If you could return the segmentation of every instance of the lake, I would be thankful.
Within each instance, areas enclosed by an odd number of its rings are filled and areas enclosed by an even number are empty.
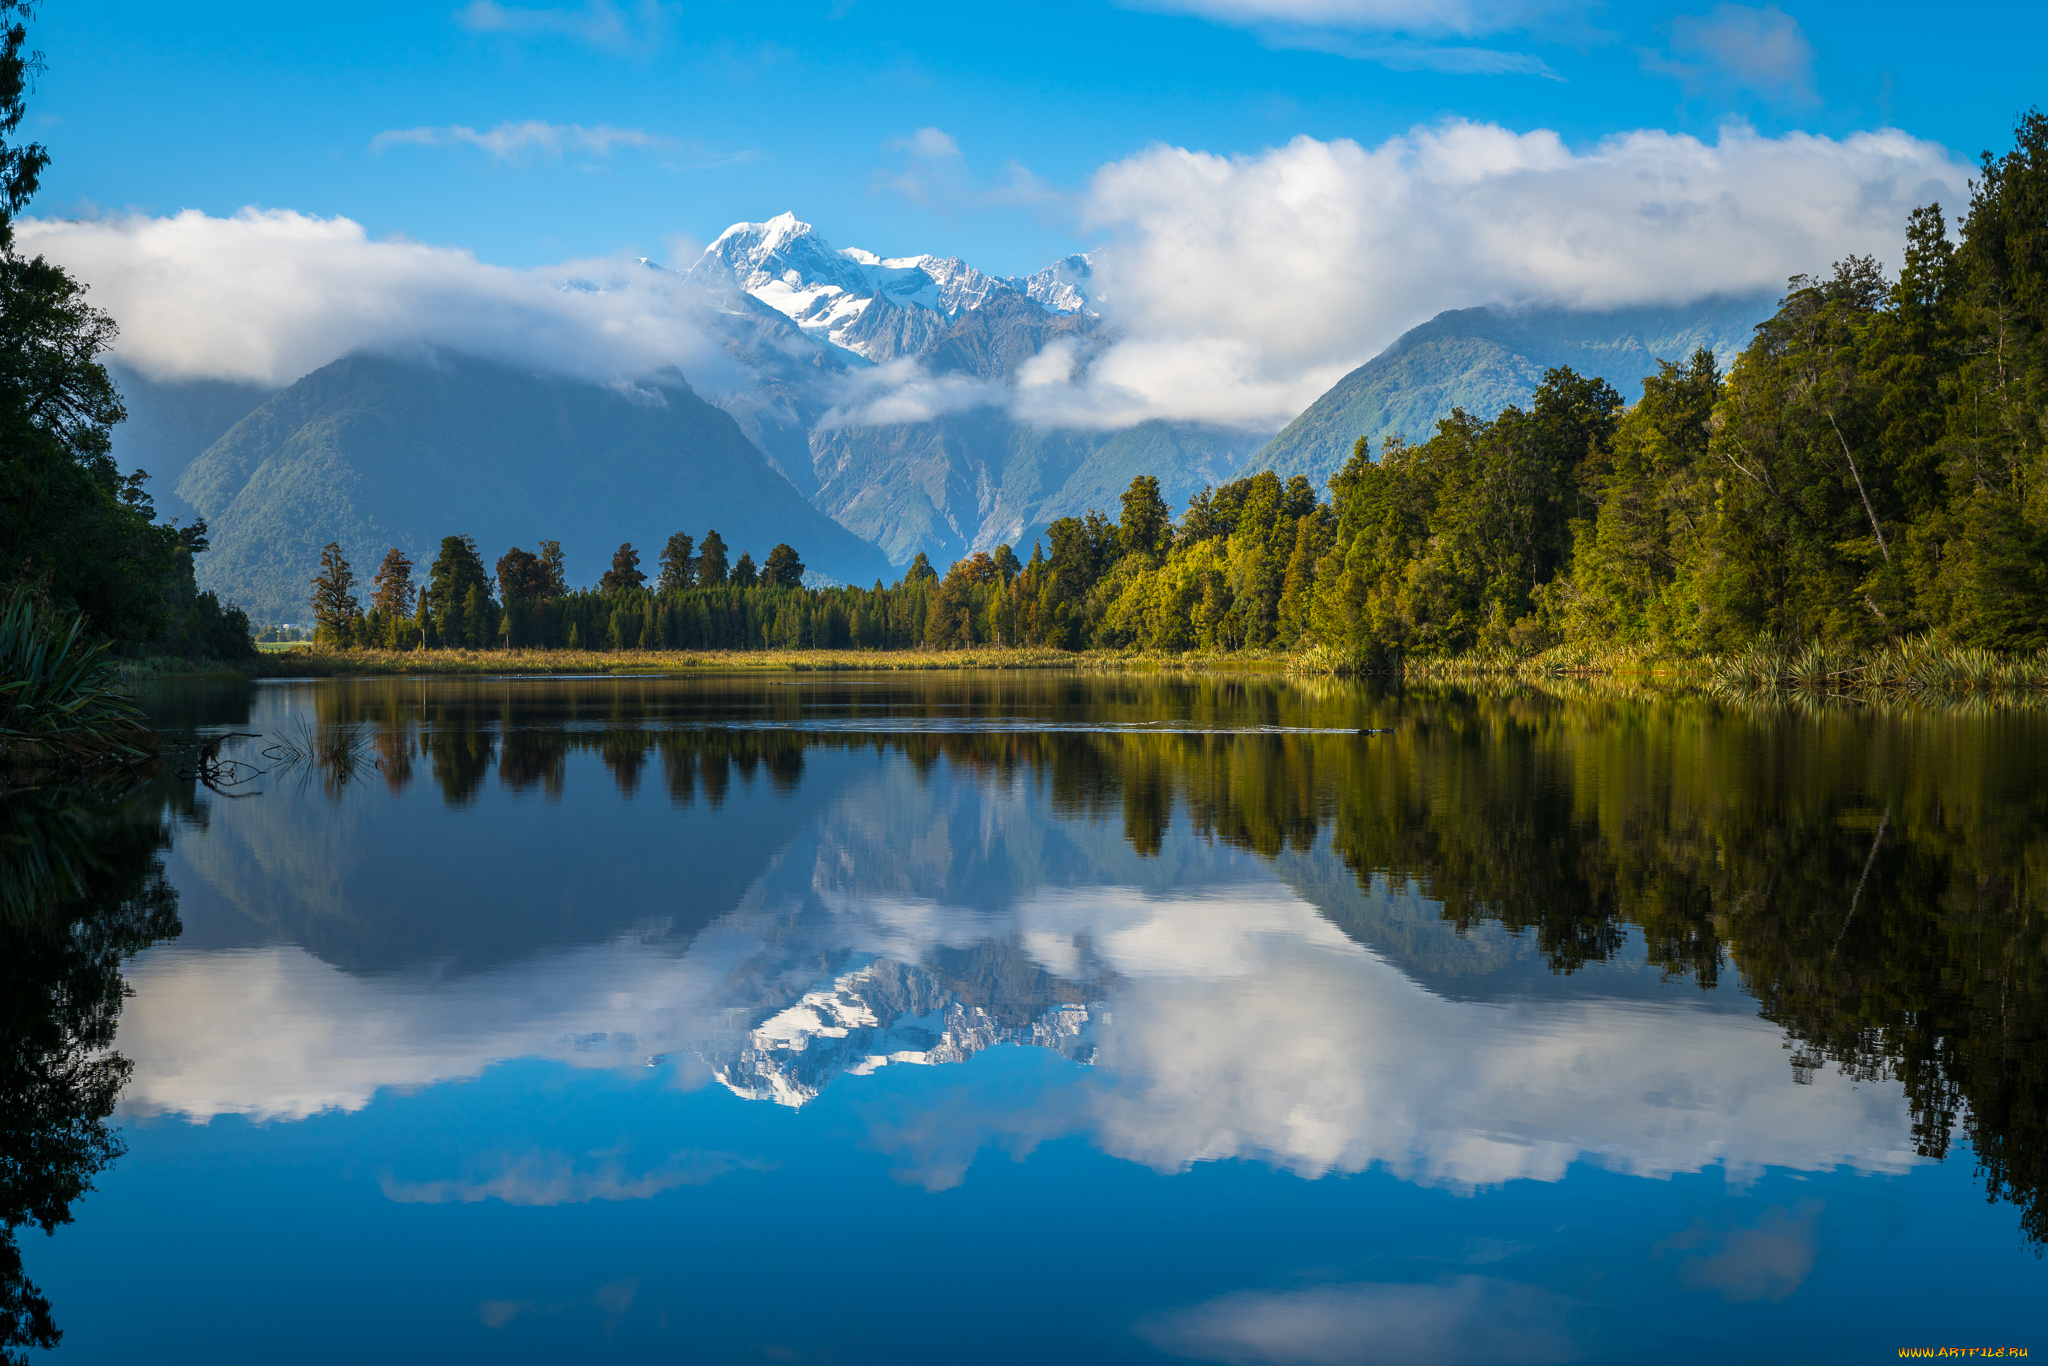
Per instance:
[[[906,673],[699,678],[391,679],[164,684],[148,699],[173,746],[163,777],[114,801],[20,801],[8,812],[11,1181],[73,1222],[20,1227],[11,1295],[47,1295],[64,1362],[457,1361],[1433,1363],[1875,1361],[1914,1346],[2047,1346],[2048,718],[2032,710],[1895,711],[1823,703],[1761,707],[1595,691],[1408,689],[1264,678]]]

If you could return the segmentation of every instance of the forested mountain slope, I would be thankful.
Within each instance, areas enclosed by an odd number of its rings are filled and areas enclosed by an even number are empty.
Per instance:
[[[700,399],[678,375],[624,391],[453,355],[422,362],[354,354],[305,376],[241,420],[186,468],[177,495],[209,519],[214,547],[201,568],[208,585],[266,620],[300,620],[322,545],[337,540],[365,577],[389,546],[428,557],[444,535],[470,535],[491,560],[515,543],[531,550],[542,538],[562,541],[572,581],[593,581],[621,541],[632,541],[651,561],[671,532],[716,529],[730,546],[762,556],[779,541],[795,545],[812,571],[864,583],[889,572],[881,553],[812,507],[765,459],[726,413]]]
[[[1545,370],[1561,366],[1605,380],[1632,402],[1661,359],[1680,363],[1702,346],[1727,361],[1748,344],[1754,328],[1776,309],[1775,294],[1740,298],[1716,298],[1682,306],[1614,310],[1472,308],[1447,311],[1404,334],[1378,356],[1347,375],[1277,435],[1247,467],[1275,469],[1283,478],[1300,473],[1319,486],[1341,467],[1359,437],[1368,437],[1375,449],[1392,433],[1414,442],[1429,438],[1438,422],[1459,407],[1476,418],[1491,419],[1511,404],[1527,404]]]

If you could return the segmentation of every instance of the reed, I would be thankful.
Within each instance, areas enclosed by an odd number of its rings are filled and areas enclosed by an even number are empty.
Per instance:
[[[132,767],[155,757],[161,743],[121,684],[104,642],[92,642],[78,613],[55,610],[40,594],[19,583],[0,595],[0,759],[4,759],[4,785],[17,788],[73,780],[110,767]]]

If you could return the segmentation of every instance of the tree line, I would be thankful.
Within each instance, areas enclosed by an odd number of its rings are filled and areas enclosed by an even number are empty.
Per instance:
[[[938,577],[922,555],[895,588],[804,588],[805,566],[794,547],[779,543],[759,565],[746,550],[733,560],[725,540],[712,528],[700,542],[685,532],[668,537],[651,582],[634,545],[621,544],[596,586],[570,589],[559,541],[540,540],[538,553],[514,546],[489,571],[471,536],[445,536],[421,583],[415,562],[399,548],[388,549],[370,583],[367,607],[357,593],[358,579],[336,543],[326,547],[312,589],[317,641],[341,647],[626,649],[911,648],[925,640],[925,585]]]
[[[728,573],[722,541],[672,537],[652,587],[626,545],[596,588],[571,593],[561,581],[559,546],[507,552],[493,582],[469,540],[448,538],[416,603],[404,555],[388,553],[368,612],[355,608],[338,548],[330,545],[314,600],[326,639],[381,643],[669,648],[949,648],[987,644],[1229,651],[1316,649],[1355,667],[1478,651],[1536,652],[1559,645],[1640,647],[1677,655],[1728,654],[1764,640],[1853,651],[1924,633],[1960,646],[2022,651],[2048,647],[2048,347],[2048,119],[2036,110],[2020,119],[2012,152],[1989,156],[1954,236],[1938,203],[1910,215],[1903,269],[1890,280],[1870,257],[1849,257],[1825,275],[1794,277],[1778,309],[1725,371],[1710,351],[1659,364],[1632,407],[1604,380],[1550,369],[1528,403],[1483,421],[1459,409],[1420,443],[1390,436],[1375,455],[1363,438],[1325,490],[1267,471],[1201,491],[1176,518],[1151,475],[1133,479],[1114,522],[1100,511],[1054,521],[1024,563],[1007,544],[956,561],[942,578],[921,554],[893,587],[803,589],[795,551],[780,545],[759,571],[745,555]]]

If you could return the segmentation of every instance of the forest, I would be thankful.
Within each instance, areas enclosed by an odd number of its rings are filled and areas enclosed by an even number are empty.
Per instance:
[[[368,608],[353,595],[354,572],[331,546],[314,594],[321,638],[336,645],[624,648],[951,648],[979,645],[1311,653],[1342,668],[1488,653],[1530,656],[1561,647],[1631,650],[1678,658],[1726,656],[1759,646],[1858,653],[1906,639],[2008,653],[2048,647],[2048,117],[2034,110],[2019,121],[2012,151],[1984,159],[1966,213],[1951,226],[1939,203],[1913,212],[1896,280],[1865,256],[1792,281],[1779,309],[1724,371],[1708,351],[1660,364],[1632,407],[1606,382],[1552,369],[1529,401],[1486,421],[1455,411],[1427,441],[1359,445],[1325,490],[1266,471],[1202,491],[1176,516],[1149,475],[1132,481],[1114,521],[1102,511],[1056,520],[1025,561],[1008,545],[954,562],[942,577],[921,554],[894,586],[805,588],[793,548],[731,564],[719,535],[671,537],[652,584],[627,545],[596,587],[572,591],[561,579],[559,546],[509,550],[489,575],[473,542],[448,537],[417,592],[409,559],[393,549],[378,570]]]

